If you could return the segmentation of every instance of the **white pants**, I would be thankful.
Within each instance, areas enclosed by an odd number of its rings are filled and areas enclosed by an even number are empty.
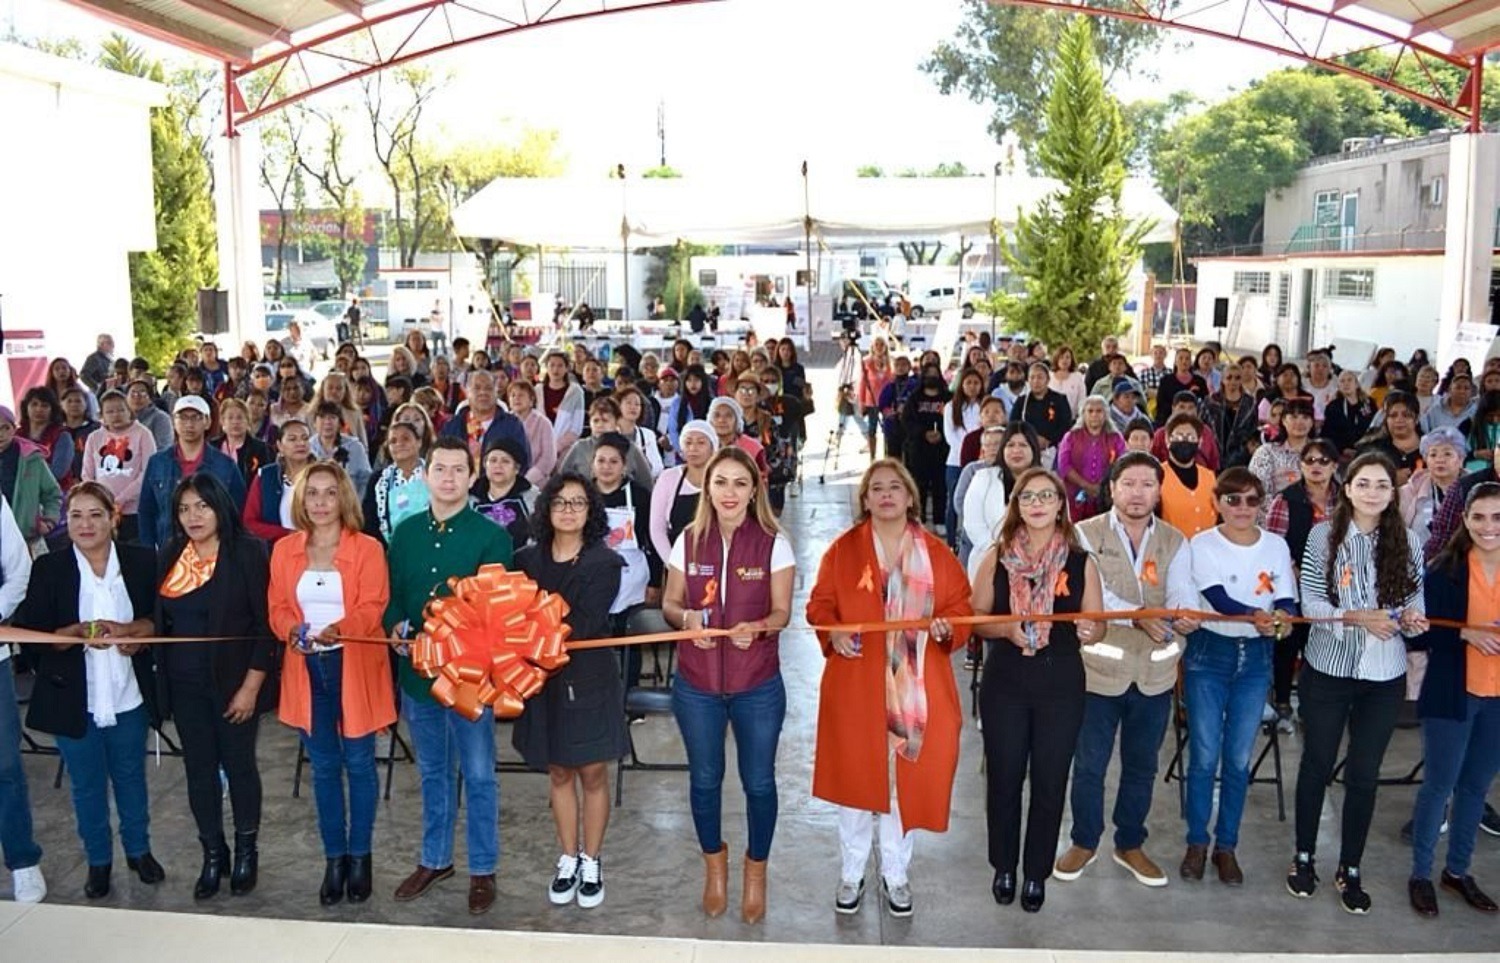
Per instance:
[[[914,833],[903,831],[898,806],[893,798],[889,813],[878,813],[838,806],[838,823],[842,861],[842,880],[853,882],[863,879],[873,840],[878,829],[881,874],[884,880],[894,886],[908,883],[907,873],[913,850]]]

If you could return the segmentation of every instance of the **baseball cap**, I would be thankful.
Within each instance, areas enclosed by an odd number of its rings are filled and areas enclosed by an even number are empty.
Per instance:
[[[173,415],[187,411],[194,411],[206,418],[210,417],[210,409],[207,401],[200,396],[191,394],[187,394],[178,398],[173,406]]]

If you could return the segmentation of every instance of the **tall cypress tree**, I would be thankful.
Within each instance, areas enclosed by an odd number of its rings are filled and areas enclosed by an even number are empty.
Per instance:
[[[998,306],[1008,330],[1023,331],[1050,344],[1089,345],[1120,331],[1130,269],[1140,256],[1140,241],[1151,224],[1130,221],[1124,214],[1121,199],[1126,173],[1127,144],[1118,103],[1106,91],[1088,18],[1077,15],[1067,27],[1056,52],[1046,110],[1046,129],[1037,146],[1037,160],[1043,172],[1061,182],[1061,187],[1047,195],[1034,211],[1018,214],[1014,247],[1003,252],[1010,269],[1021,279],[1024,296],[999,295]]]
[[[216,286],[218,276],[215,217],[204,153],[187,127],[175,89],[166,106],[152,109],[150,122],[157,249],[129,254],[136,353],[150,361],[155,371],[163,371],[178,351],[189,343],[196,326],[198,288]],[[165,83],[163,65],[150,61],[124,37],[116,33],[105,41],[100,63],[107,68]]]

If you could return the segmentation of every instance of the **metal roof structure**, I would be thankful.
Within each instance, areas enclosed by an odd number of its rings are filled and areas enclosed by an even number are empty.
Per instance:
[[[549,26],[621,13],[680,7],[717,0],[65,0],[120,25],[220,61],[225,66],[231,128],[332,87],[460,46]],[[1500,0],[988,0],[1071,13],[1118,18],[1233,41],[1358,77],[1442,112],[1477,130],[1484,53],[1500,44]],[[1371,68],[1351,58],[1360,52],[1387,51],[1394,60],[1387,68]],[[1445,65],[1457,72],[1458,84],[1437,68]]]

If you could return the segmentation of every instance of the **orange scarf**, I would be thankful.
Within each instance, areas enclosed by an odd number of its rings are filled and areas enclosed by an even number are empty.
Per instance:
[[[201,560],[193,544],[190,540],[183,549],[159,590],[159,594],[166,598],[179,598],[204,586],[212,577],[216,568],[217,556],[207,560]]]

